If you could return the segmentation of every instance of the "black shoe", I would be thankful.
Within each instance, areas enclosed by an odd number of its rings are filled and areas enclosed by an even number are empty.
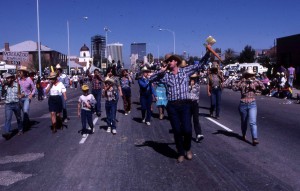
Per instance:
[[[198,134],[196,137],[196,142],[198,142],[198,143],[205,138],[204,137],[202,134]]]
[[[9,140],[11,138],[11,134],[9,133],[5,133],[7,134],[2,134],[2,137],[6,139],[7,140]]]
[[[98,112],[95,114],[99,117],[102,115],[100,114],[102,113]]]

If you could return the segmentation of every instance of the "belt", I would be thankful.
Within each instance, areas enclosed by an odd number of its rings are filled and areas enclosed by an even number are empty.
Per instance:
[[[174,104],[187,104],[191,103],[191,100],[186,99],[184,100],[179,100],[169,101],[169,103]]]
[[[221,86],[212,86],[213,89],[217,89]]]

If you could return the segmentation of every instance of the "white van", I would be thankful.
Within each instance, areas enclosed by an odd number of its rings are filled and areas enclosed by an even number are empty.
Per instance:
[[[259,63],[241,63],[243,64],[239,64],[238,67],[238,71],[244,71],[248,69],[248,68],[252,68],[253,70],[256,74],[260,74],[264,73],[268,71],[268,68],[264,67]]]
[[[4,62],[5,61],[0,61],[0,74],[2,77],[3,73],[8,73],[15,74],[16,72],[16,65],[9,65]]]

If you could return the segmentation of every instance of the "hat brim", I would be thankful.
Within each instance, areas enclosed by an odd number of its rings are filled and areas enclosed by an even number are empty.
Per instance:
[[[182,60],[182,59],[175,55],[171,55],[170,57],[164,60],[164,62],[168,63],[168,62],[173,60],[177,61],[177,63],[181,64]]]
[[[21,71],[28,72],[29,74],[30,71],[26,69],[19,69],[16,71]]]
[[[48,76],[47,79],[53,79],[57,78],[57,76]]]

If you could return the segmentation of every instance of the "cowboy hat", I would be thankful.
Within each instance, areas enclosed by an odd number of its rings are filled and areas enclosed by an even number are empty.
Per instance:
[[[198,73],[196,71],[194,74],[189,77],[191,78],[195,78],[199,77]]]
[[[150,72],[150,68],[149,70],[145,65],[141,70],[141,72]]]
[[[185,60],[182,60],[182,61],[179,66],[179,67],[183,68],[189,65],[187,63]]]
[[[83,91],[89,90],[89,86],[85,84],[83,85],[81,86],[83,87],[81,87]]]
[[[20,66],[20,69],[19,67],[18,71],[22,71],[29,72],[28,68],[25,66]]]
[[[245,69],[244,75],[248,75],[246,74],[251,75],[255,75],[255,73],[254,73],[252,68],[248,67],[246,71]]]
[[[50,79],[52,79],[57,78],[57,73],[55,72],[51,72],[47,78]]]
[[[211,66],[211,69],[218,69],[219,67],[217,63],[213,63]]]
[[[182,62],[182,60],[179,56],[175,55],[171,55],[167,54],[165,57],[165,58],[164,62],[168,63],[168,62],[173,60],[177,61],[177,64],[181,64]]]
[[[57,64],[56,67],[56,69],[61,69],[61,68],[60,64]]]
[[[6,78],[15,77],[15,76],[9,73],[4,73],[3,77]]]
[[[114,84],[115,82],[115,80],[111,78],[107,77],[105,79],[105,83],[110,83]]]

